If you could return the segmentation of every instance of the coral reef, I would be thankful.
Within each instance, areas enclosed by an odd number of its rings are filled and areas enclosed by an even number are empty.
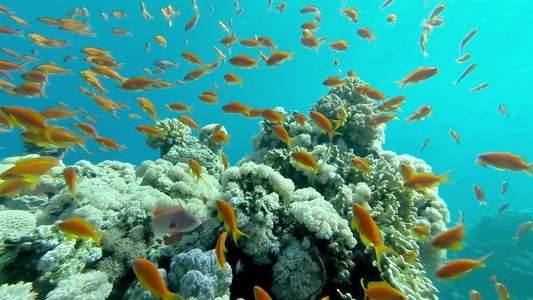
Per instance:
[[[445,254],[415,241],[409,229],[416,225],[430,225],[432,235],[443,232],[449,219],[447,208],[434,187],[425,196],[406,189],[398,167],[403,162],[419,172],[432,170],[423,161],[407,155],[399,155],[381,148],[384,141],[384,126],[367,126],[368,121],[377,113],[374,101],[358,93],[355,88],[366,83],[350,77],[345,86],[336,87],[314,104],[313,109],[334,121],[344,107],[347,113],[347,122],[336,130],[341,134],[331,140],[312,123],[298,124],[292,113],[276,108],[285,118],[284,127],[294,139],[294,151],[308,151],[317,160],[318,172],[302,170],[291,157],[291,150],[274,134],[268,121],[260,122],[261,130],[253,139],[253,153],[225,171],[221,159],[222,146],[212,142],[213,123],[199,130],[199,138],[191,136],[191,129],[174,119],[159,121],[156,126],[167,133],[165,138],[149,137],[146,143],[152,148],[161,150],[161,159],[143,162],[140,166],[114,161],[105,161],[94,165],[87,161],[80,161],[73,165],[80,178],[76,200],[72,199],[62,177],[62,165],[45,175],[35,192],[0,201],[0,236],[5,245],[0,247],[0,271],[16,269],[14,273],[1,276],[1,283],[33,282],[34,291],[42,298],[57,299],[69,295],[73,300],[85,294],[95,299],[126,297],[130,299],[156,299],[134,279],[131,263],[135,258],[145,258],[155,263],[170,289],[191,300],[251,298],[254,284],[261,285],[277,299],[303,300],[340,291],[345,298],[361,298],[364,292],[358,283],[362,277],[368,281],[383,278],[412,299],[422,300],[437,299],[437,291],[423,268],[434,269],[441,263]],[[202,225],[170,245],[154,238],[151,226],[152,211],[179,204],[202,221]],[[357,232],[350,228],[353,204],[359,204],[369,211],[385,237],[384,243],[401,254],[419,253],[417,261],[409,262],[402,256],[385,255],[378,269],[373,248],[364,246]],[[213,249],[224,227],[217,217],[217,198],[227,202],[235,209],[237,227],[247,235],[236,244],[230,236],[225,244],[229,251],[226,273],[219,268]],[[104,234],[99,247],[90,240],[68,240],[55,224],[73,217],[83,218]],[[372,172],[364,173],[352,167],[348,161],[355,156],[364,157],[372,167]],[[190,157],[202,165],[202,179],[197,180],[186,164]],[[14,160],[0,162],[0,171],[7,169]],[[237,267],[238,262],[245,262],[245,267]]]

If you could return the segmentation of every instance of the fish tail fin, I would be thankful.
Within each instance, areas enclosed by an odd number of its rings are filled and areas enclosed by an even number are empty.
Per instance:
[[[404,80],[397,80],[396,83],[398,83],[400,86],[400,90],[404,87],[406,83],[405,82]]]
[[[399,118],[398,119],[398,114],[397,113],[392,115],[393,119],[394,119],[398,120]]]
[[[292,149],[293,151],[293,144],[295,140],[295,138],[291,137],[287,140],[287,145],[291,151]]]
[[[123,150],[127,150],[128,148],[127,147],[123,145],[119,145],[117,148],[118,153],[119,152]]]
[[[489,258],[495,253],[493,252],[490,253],[484,256],[479,259],[478,260],[478,265],[479,263],[478,267],[484,267],[485,265],[485,261]]]
[[[252,66],[254,66],[258,69],[259,69],[258,64],[259,58],[255,60],[254,61],[254,65]]]
[[[527,173],[532,176],[533,176],[532,167],[533,167],[533,163],[529,163],[531,164],[527,164],[526,173]]]
[[[328,135],[331,142],[333,138],[333,137],[338,135],[342,135],[343,134],[334,130],[330,130],[328,133]]]
[[[242,86],[243,84],[243,78],[238,78],[237,81],[238,84]]]
[[[124,64],[125,63],[118,63],[117,66],[118,69],[122,69],[122,68]]]
[[[29,183],[28,189],[30,190],[34,190],[41,182],[40,176],[39,175],[27,174],[28,175],[23,175],[22,178],[25,182]]]
[[[229,139],[231,136],[231,134],[226,134],[223,138],[223,143],[228,146],[229,146]]]
[[[452,83],[455,85],[457,85],[459,82],[459,80],[457,80]]]
[[[167,293],[163,296],[163,300],[184,300],[186,299],[181,296],[177,294],[173,293],[172,294],[169,290],[168,293]]]
[[[288,53],[287,58],[288,59],[292,61],[294,61],[293,54],[294,56],[295,51],[292,51]]]
[[[385,253],[390,253],[396,255],[394,256],[399,256],[399,254],[391,248],[388,247],[383,244],[379,244],[381,245],[374,245],[376,254],[376,259],[379,267],[381,266],[380,262],[382,254]]]
[[[242,236],[249,237],[249,236],[242,232],[237,228],[234,230],[232,230],[233,239],[234,239],[236,245],[238,246],[238,239]]]
[[[42,85],[39,90],[39,94],[44,98],[47,99],[47,96],[45,92],[45,85]]]
[[[369,42],[371,43],[376,39],[379,37],[377,36],[372,36],[369,38]]]
[[[74,143],[75,144],[77,145],[89,154],[90,153],[86,147],[86,140],[91,136],[87,135],[85,136],[83,136],[77,137]]]
[[[442,182],[454,184],[455,182],[450,181],[449,177],[450,173],[454,170],[450,170],[445,173],[439,176],[439,181]]]

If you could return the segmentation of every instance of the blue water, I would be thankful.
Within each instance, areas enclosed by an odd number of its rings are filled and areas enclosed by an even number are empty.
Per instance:
[[[146,20],[140,13],[138,1],[94,1],[78,3],[88,8],[90,14],[89,21],[98,38],[81,37],[38,22],[37,17],[65,18],[72,5],[62,1],[49,2],[8,0],[1,2],[30,23],[32,27],[24,28],[13,23],[4,14],[0,15],[0,24],[50,37],[69,40],[73,46],[57,49],[37,48],[41,61],[50,60],[72,69],[74,75],[52,75],[46,90],[49,99],[30,99],[0,95],[0,104],[31,107],[38,110],[55,105],[55,101],[67,102],[71,107],[79,106],[100,117],[97,128],[100,135],[113,138],[128,147],[127,151],[103,153],[97,150],[100,146],[90,140],[89,149],[97,155],[89,157],[80,149],[65,156],[68,164],[84,158],[94,162],[105,160],[120,160],[137,164],[144,160],[157,160],[160,151],[149,149],[145,144],[145,137],[134,130],[135,126],[152,123],[147,120],[132,120],[125,117],[129,112],[145,116],[134,101],[134,97],[146,97],[156,104],[159,119],[170,118],[177,115],[166,110],[162,104],[181,102],[194,106],[194,118],[201,126],[211,123],[222,123],[231,135],[230,146],[224,149],[233,164],[252,150],[251,137],[259,131],[258,119],[248,120],[241,116],[224,114],[220,108],[225,102],[238,101],[262,108],[282,106],[287,110],[295,110],[305,113],[316,100],[329,91],[322,83],[328,76],[354,69],[360,78],[390,96],[407,95],[408,99],[400,113],[401,120],[387,124],[385,149],[421,157],[438,173],[453,170],[450,178],[457,184],[444,184],[438,191],[449,206],[453,223],[458,219],[458,209],[465,211],[466,225],[475,224],[483,214],[494,214],[503,202],[499,195],[502,181],[510,182],[506,200],[514,210],[529,209],[531,177],[524,173],[503,172],[478,166],[475,162],[477,155],[484,152],[512,152],[533,161],[532,149],[533,122],[530,116],[533,109],[529,96],[533,64],[531,30],[533,5],[532,1],[446,1],[447,8],[441,15],[445,21],[444,26],[433,29],[427,45],[428,58],[422,56],[418,42],[422,21],[440,1],[396,0],[388,9],[380,9],[381,1],[347,1],[347,6],[358,7],[361,22],[353,24],[339,14],[343,1],[290,1],[284,13],[277,13],[274,8],[280,2],[274,1],[272,12],[266,13],[267,1],[240,1],[243,15],[235,15],[233,1],[198,1],[201,15],[198,24],[192,31],[184,32],[183,28],[194,14],[190,1],[172,1],[182,11],[170,28],[158,10],[165,4],[146,0],[147,9],[154,17],[153,21]],[[227,57],[242,53],[257,57],[258,50],[234,44],[230,55],[219,41],[226,34],[218,25],[219,20],[228,25],[228,18],[233,18],[233,31],[240,39],[266,35],[270,37],[281,50],[295,51],[294,59],[272,69],[260,62],[259,70],[240,70],[228,64],[221,64],[218,69],[196,81],[166,89],[155,89],[150,92],[125,92],[115,88],[116,83],[106,79],[101,80],[110,92],[107,97],[130,105],[132,110],[119,110],[120,122],[98,108],[89,97],[78,93],[77,86],[85,86],[78,72],[89,67],[79,49],[89,46],[112,49],[113,58],[125,64],[120,72],[125,78],[144,74],[142,68],[156,69],[152,64],[157,59],[167,59],[180,62],[180,70],[171,69],[164,74],[163,80],[180,80],[195,67],[182,59],[180,52],[192,51],[206,62],[214,62],[217,58],[213,45],[223,50]],[[322,10],[322,20],[318,36],[328,36],[327,42],[342,39],[348,41],[350,50],[338,54],[323,44],[318,53],[299,44],[301,33],[300,24],[312,19],[312,15],[303,15],[298,12],[304,4],[315,4]],[[422,65],[440,68],[440,73],[426,82],[400,90],[395,82]],[[29,54],[34,47],[27,38],[2,35],[0,45],[22,54]],[[16,134],[2,134],[0,142],[2,157],[18,154],[23,149]],[[404,119],[423,104],[432,105],[434,117],[419,122],[404,124]],[[473,53],[469,62],[456,64],[460,41],[475,27],[480,31],[465,48],[464,53]],[[211,89],[214,83],[220,85],[220,106],[201,103],[197,98],[204,90]],[[243,86],[233,85],[228,91],[222,76],[230,70],[245,79]],[[357,36],[356,29],[369,26],[378,38],[371,44]],[[473,194],[473,183],[485,189],[487,205],[481,208]],[[101,11],[110,15],[112,10],[127,10],[128,17],[104,21],[99,15]],[[473,61],[479,66],[457,86],[452,84]],[[156,46],[153,36],[157,34],[165,36],[169,44],[166,49]],[[131,29],[133,36],[113,36],[110,31],[115,28]],[[450,128],[456,130],[462,139],[457,146],[447,132]],[[474,93],[470,89],[484,82],[492,83],[487,89]],[[395,25],[389,24],[384,20],[391,11],[399,18]],[[498,103],[503,103],[510,113],[504,118],[498,110]],[[66,63],[61,61],[67,55],[75,55],[79,59]],[[418,151],[427,137],[432,137],[425,151]],[[151,52],[144,50],[146,41],[151,43]],[[23,81],[17,73],[13,73],[18,84]],[[71,120],[57,122],[68,127]],[[335,57],[339,58],[339,66],[332,65]],[[214,14],[209,14],[209,5],[214,5]]]

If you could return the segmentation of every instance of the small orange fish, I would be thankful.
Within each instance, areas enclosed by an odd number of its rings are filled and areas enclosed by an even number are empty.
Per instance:
[[[310,118],[322,133],[327,133],[329,137],[330,141],[332,141],[333,137],[337,135],[342,135],[342,134],[334,130],[333,124],[332,124],[330,120],[326,118],[323,114],[314,111],[310,111],[309,114]]]
[[[258,286],[254,286],[253,290],[254,294],[254,300],[272,300],[272,299],[265,290]]]
[[[426,225],[419,225],[417,226],[413,226],[411,229],[414,235],[417,240],[422,242],[427,240],[429,237],[430,230],[430,226]]]
[[[437,249],[446,249],[450,250],[459,251],[463,249],[462,245],[465,235],[465,226],[463,220],[463,216],[464,218],[463,211],[459,210],[460,214],[460,218],[459,222],[456,226],[451,228],[444,232],[434,237],[431,242],[431,246]]]
[[[349,160],[349,163],[355,168],[360,171],[364,173],[372,172],[372,168],[369,165],[367,160],[359,157],[354,157]]]
[[[355,71],[354,71],[351,69],[347,72],[347,76],[350,77],[356,77],[356,75]]]
[[[231,72],[230,72],[226,74],[225,73],[224,78],[228,85],[229,84],[233,84],[237,83],[242,86],[243,80],[243,78],[239,78],[238,76]]]
[[[71,167],[65,169],[63,173],[64,180],[67,187],[72,198],[76,200],[77,190],[76,185],[79,180],[76,169]]]
[[[511,299],[510,293],[504,285],[498,282],[496,283],[495,284],[495,288],[498,294],[499,298],[499,300],[504,300]]]
[[[258,108],[254,108],[250,110],[248,118],[255,118],[262,117],[262,112],[263,110]]]
[[[89,124],[83,123],[74,123],[76,124],[71,124],[80,130],[82,132],[88,135],[94,136],[94,137],[98,136],[97,131],[94,127]]]
[[[79,217],[76,217],[60,222],[57,226],[59,230],[63,232],[66,236],[69,241],[77,237],[84,239],[92,239],[99,247],[100,238],[102,237],[103,233],[95,231],[93,225]]]
[[[528,164],[523,157],[511,153],[495,152],[489,152],[478,155],[476,163],[481,166],[485,167],[490,166],[500,170],[509,170],[517,172],[525,171],[528,174],[533,176],[531,169],[533,167],[533,163]]]
[[[40,85],[34,82],[25,82],[16,87],[11,90],[4,91],[5,93],[13,96],[17,96],[31,98],[41,97],[46,98],[45,89],[44,85]]]
[[[188,161],[189,170],[191,171],[196,178],[196,180],[198,183],[200,179],[203,180],[202,175],[202,168],[199,162],[191,158],[189,158]]]
[[[154,264],[148,260],[139,258],[134,260],[132,265],[134,272],[142,287],[148,290],[155,296],[163,299],[164,300],[185,300],[184,298],[176,294],[170,292],[167,287],[163,278]]]
[[[307,120],[307,116],[306,116],[302,114],[297,113],[295,114],[294,115],[295,120],[300,126],[304,126],[305,125]]]
[[[224,201],[219,199],[217,202],[217,207],[219,220],[223,221],[225,226],[225,230],[232,233],[235,244],[238,246],[238,240],[240,236],[250,237],[249,236],[240,231],[237,227],[237,216],[232,206],[228,203]]]
[[[439,69],[434,67],[427,67],[423,66],[410,73],[402,80],[398,80],[397,82],[400,86],[400,89],[404,87],[407,84],[412,86],[420,82],[425,81],[439,73]]]
[[[190,117],[186,116],[177,116],[178,120],[192,129],[196,129],[199,132],[201,128],[200,127],[196,121]]]
[[[406,119],[406,123],[411,123],[409,122],[423,120],[428,116],[430,116],[433,114],[431,113],[432,109],[431,106],[427,105],[424,105],[415,111],[411,116]]]
[[[467,76],[477,67],[477,63],[473,63],[465,70],[459,79],[454,82],[455,86],[456,85],[463,79]]]
[[[485,267],[485,261],[494,253],[491,253],[477,260],[467,259],[457,259],[446,263],[438,269],[435,273],[435,277],[443,282],[450,279],[457,279],[466,273],[471,272],[475,268],[481,268]]]
[[[270,122],[274,123],[283,124],[284,120],[284,116],[283,116],[277,112],[272,109],[268,108],[262,110],[261,115],[264,119]]]
[[[165,137],[167,133],[151,125],[141,125],[134,128],[139,132],[148,136],[159,137]]]
[[[211,136],[211,140],[216,144],[219,145],[223,144],[228,145],[228,140],[231,136],[232,135],[228,134],[223,130],[219,130],[214,130]]]
[[[371,299],[375,300],[382,299],[407,300],[409,298],[402,293],[396,289],[393,288],[390,284],[385,281],[373,282],[369,282],[367,288],[364,287],[364,278],[361,278],[361,284],[365,292],[365,296],[367,299]]]
[[[470,54],[466,54],[462,56],[457,59],[456,60],[457,63],[462,63],[466,61],[471,58],[472,55]]]
[[[330,48],[337,51],[344,51],[348,50],[349,45],[348,44],[345,40],[340,40],[332,42],[329,45]]]
[[[456,143],[458,145],[460,142],[460,138],[458,134],[455,130],[451,129],[450,128],[449,133],[450,135]]]
[[[235,66],[241,69],[250,69],[254,67],[258,68],[257,62],[258,64],[259,59],[254,59],[251,57],[247,55],[243,54],[240,54],[233,57],[228,60],[230,64]]]
[[[128,35],[132,36],[131,30],[128,30],[120,28],[116,28],[111,31],[112,34],[121,36],[124,35]]]
[[[357,33],[360,37],[369,41],[369,43],[372,43],[377,37],[378,36],[374,36],[370,28],[364,27],[363,28],[359,28],[357,31]]]
[[[382,124],[388,123],[392,121],[393,120],[397,120],[398,118],[398,114],[388,115],[390,114],[379,114],[370,119],[368,123],[368,124],[372,126],[376,126]]]
[[[533,222],[529,221],[527,221],[519,226],[519,227],[514,238],[513,239],[514,243],[516,243],[520,242],[521,239],[523,234],[527,232],[533,231]]]
[[[295,160],[298,166],[299,167],[308,171],[311,171],[315,173],[315,174],[318,173],[319,167],[316,161],[313,156],[309,153],[305,151],[299,151],[297,152],[293,152],[291,153],[291,157]]]
[[[346,81],[342,79],[338,76],[329,76],[322,84],[325,86],[330,87],[334,87],[347,84],[346,83]]]
[[[153,38],[159,46],[164,47],[162,48],[166,48],[167,46],[167,42],[165,38],[161,35],[155,35]]]
[[[356,87],[356,90],[360,93],[367,96],[372,99],[374,100],[381,101],[385,101],[386,98],[382,92],[370,86],[366,85],[364,86],[360,86]]]
[[[290,137],[288,132],[287,131],[283,126],[279,125],[273,125],[272,127],[272,131],[273,131],[275,136],[285,143],[286,143],[290,150],[291,149],[292,151],[292,145],[295,140],[295,139]]]
[[[248,118],[250,114],[251,104],[247,106],[239,102],[229,102],[222,107],[222,110],[227,113],[231,113],[240,114]]]
[[[396,23],[397,19],[396,15],[394,13],[390,13],[387,18],[386,21],[391,24],[392,24]]]
[[[127,148],[126,146],[120,145],[117,142],[110,138],[98,136],[94,138],[97,143],[98,143],[102,146],[109,149],[113,149],[119,152],[123,150],[126,150]]]
[[[284,1],[282,1],[276,8],[277,11],[281,13],[284,12],[284,11],[286,7],[286,2]]]
[[[470,300],[482,300],[481,295],[478,291],[475,290],[471,290],[469,296],[470,294]]]
[[[157,112],[156,112],[154,104],[148,99],[146,98],[138,97],[136,98],[135,98],[139,106],[144,112],[148,114],[149,118],[153,120],[158,120]]]
[[[196,9],[195,15],[193,17],[186,25],[185,27],[185,31],[189,31],[193,29],[196,25],[200,16],[199,9]]]
[[[425,189],[439,186],[441,182],[448,183],[452,183],[448,177],[451,172],[451,170],[441,175],[438,175],[434,173],[412,173],[404,182],[404,187],[409,189],[418,191],[424,194],[428,191]]]
[[[228,157],[226,153],[222,153],[221,158],[222,158],[222,162],[224,167],[224,170],[227,170],[229,167],[229,162]]]
[[[225,265],[226,263],[226,257],[225,253],[227,253],[227,248],[226,250],[225,244],[227,237],[228,234],[225,230],[218,238],[215,250],[216,255],[217,259],[217,264],[225,273],[226,269]]]
[[[475,184],[473,185],[474,189],[474,192],[477,199],[479,200],[481,206],[482,205],[487,205],[487,203],[485,201],[485,197],[483,189],[479,186]]]
[[[388,247],[383,244],[383,239],[382,234],[379,228],[368,211],[362,206],[358,204],[354,204],[352,210],[353,214],[353,218],[351,224],[352,228],[358,231],[361,239],[367,248],[371,244],[373,245],[376,253],[376,259],[379,267],[381,267],[380,263],[382,254],[387,252],[399,256],[394,250]]]
[[[172,111],[181,112],[185,112],[192,113],[193,111],[193,107],[191,106],[186,106],[185,104],[181,103],[175,103],[168,105],[169,104],[165,104],[165,106],[168,110]]]
[[[294,52],[289,52],[278,50],[277,51],[273,51],[270,56],[266,62],[266,65],[272,68],[282,63],[288,59],[294,61],[293,56]]]

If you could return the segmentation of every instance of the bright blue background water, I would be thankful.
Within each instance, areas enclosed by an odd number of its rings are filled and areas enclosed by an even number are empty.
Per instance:
[[[515,210],[528,207],[531,177],[524,173],[502,172],[474,164],[478,153],[493,151],[512,152],[533,161],[531,153],[532,123],[530,116],[532,109],[528,92],[532,81],[533,49],[530,26],[533,22],[533,3],[529,1],[506,2],[490,0],[469,1],[449,0],[442,15],[446,25],[433,29],[427,45],[428,58],[423,57],[418,43],[422,21],[440,1],[398,0],[384,10],[380,9],[381,1],[347,1],[347,6],[358,7],[361,22],[353,24],[339,14],[343,1],[290,1],[284,13],[275,12],[276,0],[270,13],[266,12],[267,1],[240,1],[245,13],[236,17],[232,1],[199,1],[201,16],[195,29],[185,33],[183,29],[194,13],[190,1],[172,1],[174,6],[179,5],[182,14],[174,21],[174,27],[169,28],[158,10],[166,3],[145,2],[155,21],[148,21],[141,16],[138,2],[124,1],[84,1],[77,4],[89,8],[89,22],[99,38],[84,37],[36,22],[37,17],[65,18],[72,5],[61,1],[50,2],[9,0],[1,2],[33,25],[30,29],[13,24],[5,15],[0,15],[0,24],[61,39],[68,38],[73,45],[62,49],[37,48],[39,59],[54,61],[73,70],[75,76],[53,75],[46,90],[49,99],[29,99],[0,95],[0,104],[26,106],[41,110],[63,100],[73,107],[80,106],[101,117],[97,126],[100,135],[113,138],[130,149],[119,154],[114,152],[102,153],[92,140],[88,147],[98,156],[89,158],[80,150],[67,156],[66,161],[71,163],[81,159],[96,161],[111,159],[139,163],[144,159],[157,159],[159,152],[146,147],[144,136],[132,129],[138,125],[151,123],[147,120],[130,120],[125,115],[129,113],[142,114],[133,97],[147,97],[153,101],[161,118],[176,116],[164,109],[164,104],[180,101],[194,106],[194,117],[200,125],[222,123],[232,135],[231,146],[224,148],[233,164],[251,150],[251,137],[258,132],[258,119],[248,120],[240,116],[223,114],[221,107],[202,103],[196,98],[204,91],[218,83],[221,104],[233,101],[248,103],[260,108],[282,106],[289,110],[307,111],[314,102],[329,90],[320,83],[329,75],[336,75],[339,68],[345,73],[351,68],[364,80],[390,97],[401,94],[409,95],[400,116],[403,120],[423,104],[431,104],[435,117],[411,124],[396,121],[387,126],[385,149],[417,156],[427,161],[437,174],[453,169],[451,179],[458,184],[441,186],[440,193],[450,207],[453,222],[457,220],[457,208],[464,209],[466,224],[472,224],[483,214],[494,214],[502,203],[499,195],[501,182],[509,181],[508,201]],[[260,70],[239,70],[227,63],[199,80],[167,89],[155,89],[150,92],[125,92],[114,88],[115,82],[103,79],[109,98],[129,104],[133,110],[119,112],[120,122],[98,109],[91,99],[77,92],[77,86],[85,86],[78,72],[89,67],[78,49],[94,46],[112,50],[113,57],[124,64],[121,74],[126,77],[144,75],[143,66],[153,69],[152,62],[158,59],[180,61],[180,70],[171,69],[162,77],[166,80],[183,79],[186,73],[195,68],[180,57],[181,52],[192,51],[208,63],[218,59],[212,47],[216,46],[232,57],[218,41],[227,34],[217,25],[219,19],[228,25],[228,17],[233,19],[234,31],[241,39],[267,35],[283,50],[295,51],[294,59],[272,69],[260,62]],[[314,17],[297,13],[306,4],[316,4],[323,12],[318,37],[328,36],[328,42],[344,38],[350,45],[349,51],[336,53],[323,44],[319,54],[299,44],[301,33],[300,24]],[[399,91],[395,81],[422,65],[439,67],[440,73],[427,82]],[[33,47],[28,40],[21,37],[1,35],[0,45],[27,55]],[[465,53],[473,53],[472,60],[463,64],[456,64],[460,42],[473,28],[479,28],[479,33],[465,48]],[[2,156],[16,155],[21,149],[17,135],[3,134],[0,141]],[[226,90],[223,75],[230,71],[245,78],[245,84]],[[357,36],[356,29],[369,26],[379,38],[371,44]],[[489,205],[481,208],[473,194],[473,183],[484,188]],[[105,11],[109,16],[112,10],[127,10],[128,17],[103,21],[98,14]],[[473,61],[479,64],[475,71],[456,86],[452,84]],[[234,44],[232,54],[244,53],[257,57],[259,51]],[[169,46],[165,49],[156,45],[152,37],[157,34],[165,35]],[[110,31],[118,27],[132,30],[133,36],[113,36]],[[456,145],[447,132],[451,127],[461,135],[461,145]],[[470,89],[484,82],[492,84],[485,90],[473,94]],[[390,12],[397,14],[398,20],[393,26],[384,21]],[[498,111],[498,103],[504,103],[510,113],[506,119]],[[75,55],[80,59],[65,63],[61,60],[68,54]],[[423,153],[419,149],[427,136],[432,138]],[[144,49],[145,42],[150,42],[152,50],[147,53]],[[339,59],[339,67],[332,64],[336,55]],[[214,5],[214,14],[209,14],[209,5]],[[13,73],[17,83],[21,81],[18,73]],[[71,121],[63,121],[59,123],[67,126]]]

